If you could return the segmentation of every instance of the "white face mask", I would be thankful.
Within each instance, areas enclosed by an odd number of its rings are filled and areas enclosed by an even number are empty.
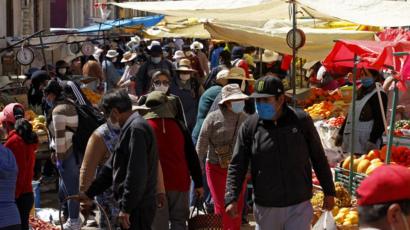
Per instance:
[[[182,81],[188,81],[191,77],[191,75],[189,74],[180,74],[179,76]]]
[[[160,91],[166,93],[168,92],[169,86],[165,86],[161,84],[162,85],[156,86],[154,86],[154,90],[156,91]]]
[[[67,70],[66,68],[59,68],[58,71],[59,74],[64,75],[66,74]]]
[[[151,59],[153,63],[157,64],[161,62],[161,57],[152,57]]]
[[[115,123],[112,122],[110,117],[109,119],[108,117],[107,122],[107,124],[109,128],[113,129],[115,131],[121,130],[121,127],[118,121]]]

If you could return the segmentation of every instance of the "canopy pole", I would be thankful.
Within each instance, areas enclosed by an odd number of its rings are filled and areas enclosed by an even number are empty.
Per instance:
[[[297,51],[296,46],[296,31],[297,27],[296,14],[296,1],[294,0],[292,0],[292,24],[293,28],[292,55],[292,68],[291,75],[292,79],[293,99],[293,105],[296,109],[296,55]]]
[[[390,123],[390,127],[388,135],[387,151],[386,156],[385,162],[386,164],[390,164],[391,156],[391,150],[393,143],[393,139],[395,127],[395,123],[396,109],[398,97],[398,92],[397,83],[395,79],[394,82],[394,87],[392,105],[392,110]]]
[[[350,111],[352,131],[350,137],[350,160],[349,181],[349,193],[353,195],[353,178],[354,174],[353,170],[354,160],[354,155],[355,147],[354,149],[355,135],[355,121],[356,97],[356,93],[357,83],[356,85],[357,71],[358,57],[356,53],[354,56],[353,78],[353,86],[352,107],[351,105],[352,110]]]
[[[263,77],[263,64],[262,59],[263,55],[262,52],[262,48],[259,48],[259,65],[260,63],[259,68],[259,77]]]

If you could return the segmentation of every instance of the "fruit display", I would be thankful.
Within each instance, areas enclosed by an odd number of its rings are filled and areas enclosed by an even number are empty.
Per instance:
[[[352,201],[351,196],[350,196],[348,191],[344,188],[342,184],[336,181],[335,186],[336,192],[335,203],[338,208],[347,207],[351,207],[352,205]],[[321,191],[317,191],[313,196],[311,200],[312,206],[316,209],[320,209],[322,205],[324,196],[324,193]]]
[[[325,121],[325,123],[331,126],[331,127],[340,128],[343,124],[345,120],[345,116],[341,116],[337,117],[333,117]]]
[[[316,120],[328,118],[331,114],[334,107],[332,102],[324,101],[321,102],[313,105],[304,110],[307,111],[312,118],[312,119]]]
[[[354,202],[348,192],[341,183],[337,182],[335,183],[336,195],[335,200],[335,205],[332,211],[332,214],[335,219],[336,223],[341,226],[356,226],[358,223],[358,215],[357,211],[353,206]],[[322,214],[322,207],[324,195],[323,191],[316,191],[313,196],[311,200],[312,205],[314,210],[314,215],[312,221],[312,225],[315,224]]]
[[[384,164],[381,158],[379,158],[380,154],[379,151],[373,150],[366,155],[363,155],[359,158],[354,158],[353,163],[353,172],[369,175],[377,168],[382,165]],[[349,155],[344,161],[342,165],[343,169],[350,170],[350,161],[351,159]]]
[[[102,95],[101,95],[97,93],[96,93],[90,89],[86,88],[83,88],[81,89],[83,93],[91,103],[92,104],[94,105],[99,103],[101,101]]]
[[[396,136],[403,137],[410,137],[410,120],[400,120],[396,122],[395,125],[394,135]]]
[[[319,103],[326,100],[332,102],[334,102],[342,99],[343,98],[342,93],[338,90],[330,91],[324,90],[320,88],[312,88],[311,90],[311,94],[309,98],[301,102],[300,104],[303,104],[305,107],[310,106],[314,104]]]
[[[410,120],[400,120],[396,122],[395,123],[395,129],[405,129],[410,130]]]
[[[33,230],[56,230],[60,229],[60,228],[53,225],[44,221],[33,216],[30,216],[29,220],[29,224]]]
[[[334,216],[335,221],[337,225],[348,226],[353,226],[358,225],[359,221],[359,216],[358,212],[356,208],[341,208],[338,210],[339,209],[335,209],[332,211]],[[334,214],[337,213],[336,215]]]

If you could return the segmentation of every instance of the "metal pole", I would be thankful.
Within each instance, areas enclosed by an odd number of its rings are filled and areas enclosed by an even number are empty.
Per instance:
[[[42,36],[41,32],[39,37],[41,48],[43,59],[44,65],[47,72],[48,77],[49,75],[49,70],[46,59],[44,48],[45,48],[43,43]]]
[[[386,164],[390,164],[391,152],[391,148],[393,144],[393,140],[395,125],[396,108],[398,99],[398,92],[397,83],[395,80],[394,84],[394,88],[392,106],[392,110],[390,123],[390,127],[388,135],[387,151],[386,156],[385,162]]]
[[[355,54],[354,57],[353,78],[353,86],[352,107],[351,105],[352,110],[350,112],[350,116],[352,117],[351,122],[352,130],[350,138],[350,159],[349,181],[349,193],[352,194],[353,192],[353,177],[354,173],[353,170],[354,160],[353,158],[354,154],[355,128],[355,123],[356,95],[356,91],[357,85],[356,85],[357,65],[359,60],[358,59],[357,54]]]
[[[40,30],[42,31],[39,31],[15,43],[14,44],[0,50],[0,54],[1,53],[6,50],[10,48],[12,48],[18,45],[31,38],[37,36],[37,35],[42,33],[45,30]]]
[[[259,65],[260,63],[259,68],[259,77],[264,77],[262,76],[263,74],[263,69],[262,54],[263,56],[262,51],[262,50],[263,49],[259,48],[259,62],[260,60]]]
[[[291,75],[292,79],[293,97],[293,106],[296,107],[296,52],[297,54],[296,45],[296,31],[297,27],[296,16],[296,4],[295,0],[292,0],[292,19],[293,33],[292,56],[293,54],[292,61],[292,68]]]

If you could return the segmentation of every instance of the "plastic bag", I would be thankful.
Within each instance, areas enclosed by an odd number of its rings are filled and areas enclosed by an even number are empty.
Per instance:
[[[331,212],[329,211],[327,211],[323,213],[317,222],[312,229],[313,230],[337,230],[337,227]]]

